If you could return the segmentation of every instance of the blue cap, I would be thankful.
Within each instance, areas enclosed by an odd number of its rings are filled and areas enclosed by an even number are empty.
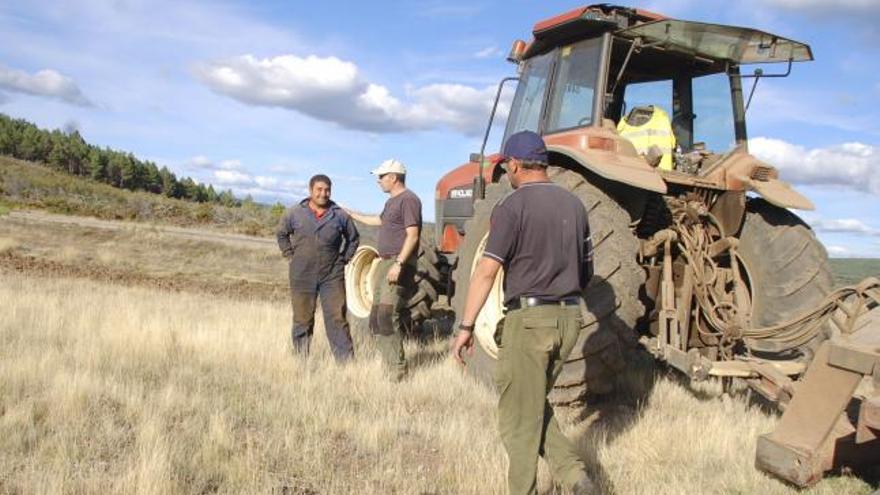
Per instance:
[[[501,154],[503,160],[514,158],[520,160],[548,164],[548,157],[546,147],[542,138],[534,132],[530,131],[520,131],[510,136],[504,144]]]

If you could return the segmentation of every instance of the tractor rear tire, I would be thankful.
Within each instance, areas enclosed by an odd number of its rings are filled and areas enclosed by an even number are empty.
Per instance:
[[[785,208],[775,206],[763,199],[757,198],[748,200],[745,219],[741,230],[738,253],[745,265],[751,287],[752,306],[751,323],[752,327],[763,327],[775,325],[816,307],[833,288],[833,277],[826,251],[813,232],[800,218]],[[814,349],[827,337],[824,333],[791,352],[769,357],[811,359]]]
[[[372,274],[379,259],[377,250],[373,246],[361,245],[346,269],[346,295],[348,311],[348,319],[352,334],[366,335],[370,334],[369,315],[372,303]],[[426,237],[422,237],[420,244],[415,279],[416,287],[414,292],[407,302],[403,318],[403,324],[409,334],[415,332],[424,320],[430,318],[433,304],[437,301],[440,277],[437,254],[432,241]]]
[[[636,344],[634,327],[638,318],[643,315],[644,307],[639,298],[639,291],[645,280],[645,272],[637,261],[638,241],[629,226],[630,218],[626,210],[597,185],[601,179],[592,182],[576,172],[551,166],[548,172],[553,181],[579,198],[588,212],[594,248],[595,275],[583,293],[586,306],[582,306],[583,324],[578,342],[568,359],[550,394],[551,404],[567,404],[582,400],[587,393],[596,394],[608,393],[613,389],[616,375],[624,368],[626,355]],[[488,231],[491,212],[496,203],[512,190],[507,178],[503,176],[500,182],[487,186],[485,199],[476,202],[473,216],[465,225],[466,234],[454,274],[455,290],[452,303],[459,319],[462,314],[472,271],[481,254]],[[481,381],[491,380],[496,362],[497,348],[491,338],[478,329],[473,358],[468,361],[468,371]],[[504,299],[498,295],[491,295],[487,304]],[[490,312],[500,315],[500,308],[490,308]]]

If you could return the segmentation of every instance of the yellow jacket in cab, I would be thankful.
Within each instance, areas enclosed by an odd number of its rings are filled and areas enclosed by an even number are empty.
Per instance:
[[[647,154],[649,149],[656,144],[662,152],[662,157],[658,167],[663,170],[673,170],[673,152],[676,144],[669,116],[662,108],[651,105],[642,107],[635,107],[628,116],[620,121],[617,128],[620,135],[628,139],[640,154]]]

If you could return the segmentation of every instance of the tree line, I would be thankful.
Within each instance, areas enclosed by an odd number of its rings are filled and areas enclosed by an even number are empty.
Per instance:
[[[87,144],[78,131],[44,130],[23,119],[14,119],[0,112],[0,154],[24,160],[44,163],[55,169],[124,189],[146,191],[174,198],[203,203],[214,203],[226,206],[241,206],[242,202],[234,196],[230,190],[216,192],[212,186],[199,183],[189,177],[179,178],[165,166],[159,167],[155,162],[139,160],[130,153]]]

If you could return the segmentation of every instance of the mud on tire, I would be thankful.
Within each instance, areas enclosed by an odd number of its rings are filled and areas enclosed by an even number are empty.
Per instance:
[[[624,366],[624,350],[635,344],[634,325],[645,309],[637,296],[645,278],[644,271],[637,262],[638,241],[629,226],[629,214],[613,199],[579,173],[551,166],[548,171],[552,180],[578,197],[587,208],[594,247],[595,276],[584,292],[586,307],[582,309],[584,321],[579,340],[564,367],[550,396],[551,403],[562,404],[577,401],[587,393],[608,393],[613,386],[615,376]],[[452,303],[457,315],[461,316],[472,270],[479,247],[487,233],[492,207],[512,189],[505,177],[500,182],[487,186],[485,199],[476,203],[474,215],[464,227],[467,233],[454,274],[455,291]],[[492,344],[478,339],[475,349],[475,355],[469,362],[469,371],[480,379],[490,380],[495,363]]]
[[[756,198],[748,200],[746,214],[741,231],[738,252],[745,265],[752,291],[752,326],[763,327],[780,323],[814,307],[830,292],[833,286],[833,278],[826,251],[813,232],[800,218],[786,209],[775,206],[763,199]],[[795,353],[807,358],[811,357],[813,348],[827,336],[820,335],[812,341],[796,349]],[[776,357],[795,358],[788,353]]]

